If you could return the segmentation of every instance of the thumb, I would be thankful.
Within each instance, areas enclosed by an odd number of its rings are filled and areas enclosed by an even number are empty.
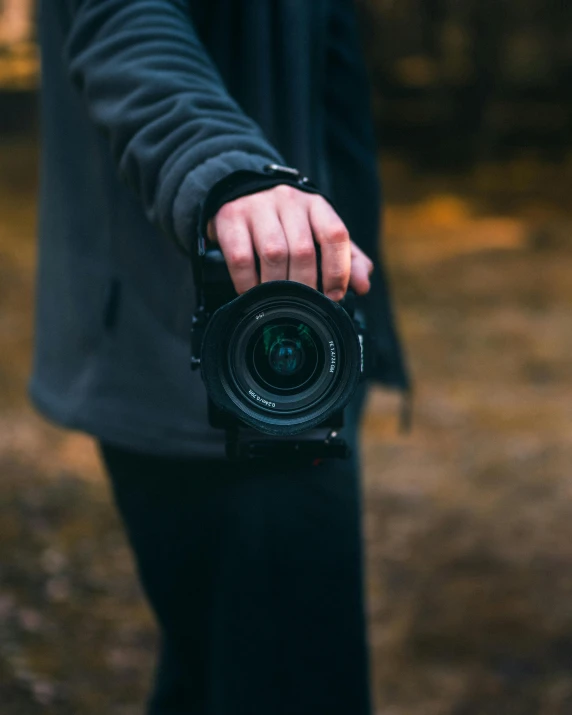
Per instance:
[[[371,286],[369,278],[373,270],[374,265],[367,255],[351,241],[351,262],[350,287],[359,295],[364,295],[369,291]]]

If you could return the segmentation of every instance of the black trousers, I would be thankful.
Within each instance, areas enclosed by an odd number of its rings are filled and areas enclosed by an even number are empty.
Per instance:
[[[369,715],[368,657],[364,613],[358,456],[346,461],[331,460],[320,465],[291,467],[277,463],[236,465],[225,461],[177,459],[136,454],[108,445],[100,445],[117,503],[135,554],[141,581],[158,621],[163,641],[154,690],[149,705],[148,715]],[[349,437],[355,441],[355,423]]]

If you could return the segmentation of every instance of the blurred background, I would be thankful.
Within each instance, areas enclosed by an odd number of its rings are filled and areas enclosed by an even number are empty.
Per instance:
[[[395,431],[396,396],[373,391],[363,432],[365,533],[373,684],[378,715],[569,715],[572,711],[572,163],[572,3],[559,0],[359,0],[372,83],[386,198],[385,241],[399,316],[417,384],[414,432],[404,436]],[[155,638],[152,621],[135,580],[131,559],[90,439],[51,428],[33,413],[25,398],[32,330],[38,144],[36,139],[38,63],[33,34],[32,0],[1,0],[0,8],[0,699],[2,715],[100,715],[138,715],[152,669]]]

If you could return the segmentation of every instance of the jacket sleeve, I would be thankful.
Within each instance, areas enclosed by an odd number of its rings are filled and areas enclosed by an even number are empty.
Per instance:
[[[141,199],[147,217],[187,250],[198,225],[200,209],[211,188],[218,182],[234,172],[243,170],[260,171],[269,163],[284,163],[281,157],[265,138],[257,125],[245,115],[229,94],[200,40],[192,21],[187,0],[69,0],[69,26],[64,51],[71,78],[84,97],[91,118],[107,135],[121,175]]]

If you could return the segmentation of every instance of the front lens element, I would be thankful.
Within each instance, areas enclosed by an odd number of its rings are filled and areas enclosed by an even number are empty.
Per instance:
[[[250,356],[253,373],[264,387],[279,390],[299,390],[312,376],[323,362],[323,352],[313,330],[303,322],[285,319],[267,324],[253,335],[247,353],[247,363]]]
[[[280,375],[292,375],[298,371],[302,366],[305,357],[303,348],[299,340],[291,340],[280,336],[271,346],[268,357],[271,368]]]

